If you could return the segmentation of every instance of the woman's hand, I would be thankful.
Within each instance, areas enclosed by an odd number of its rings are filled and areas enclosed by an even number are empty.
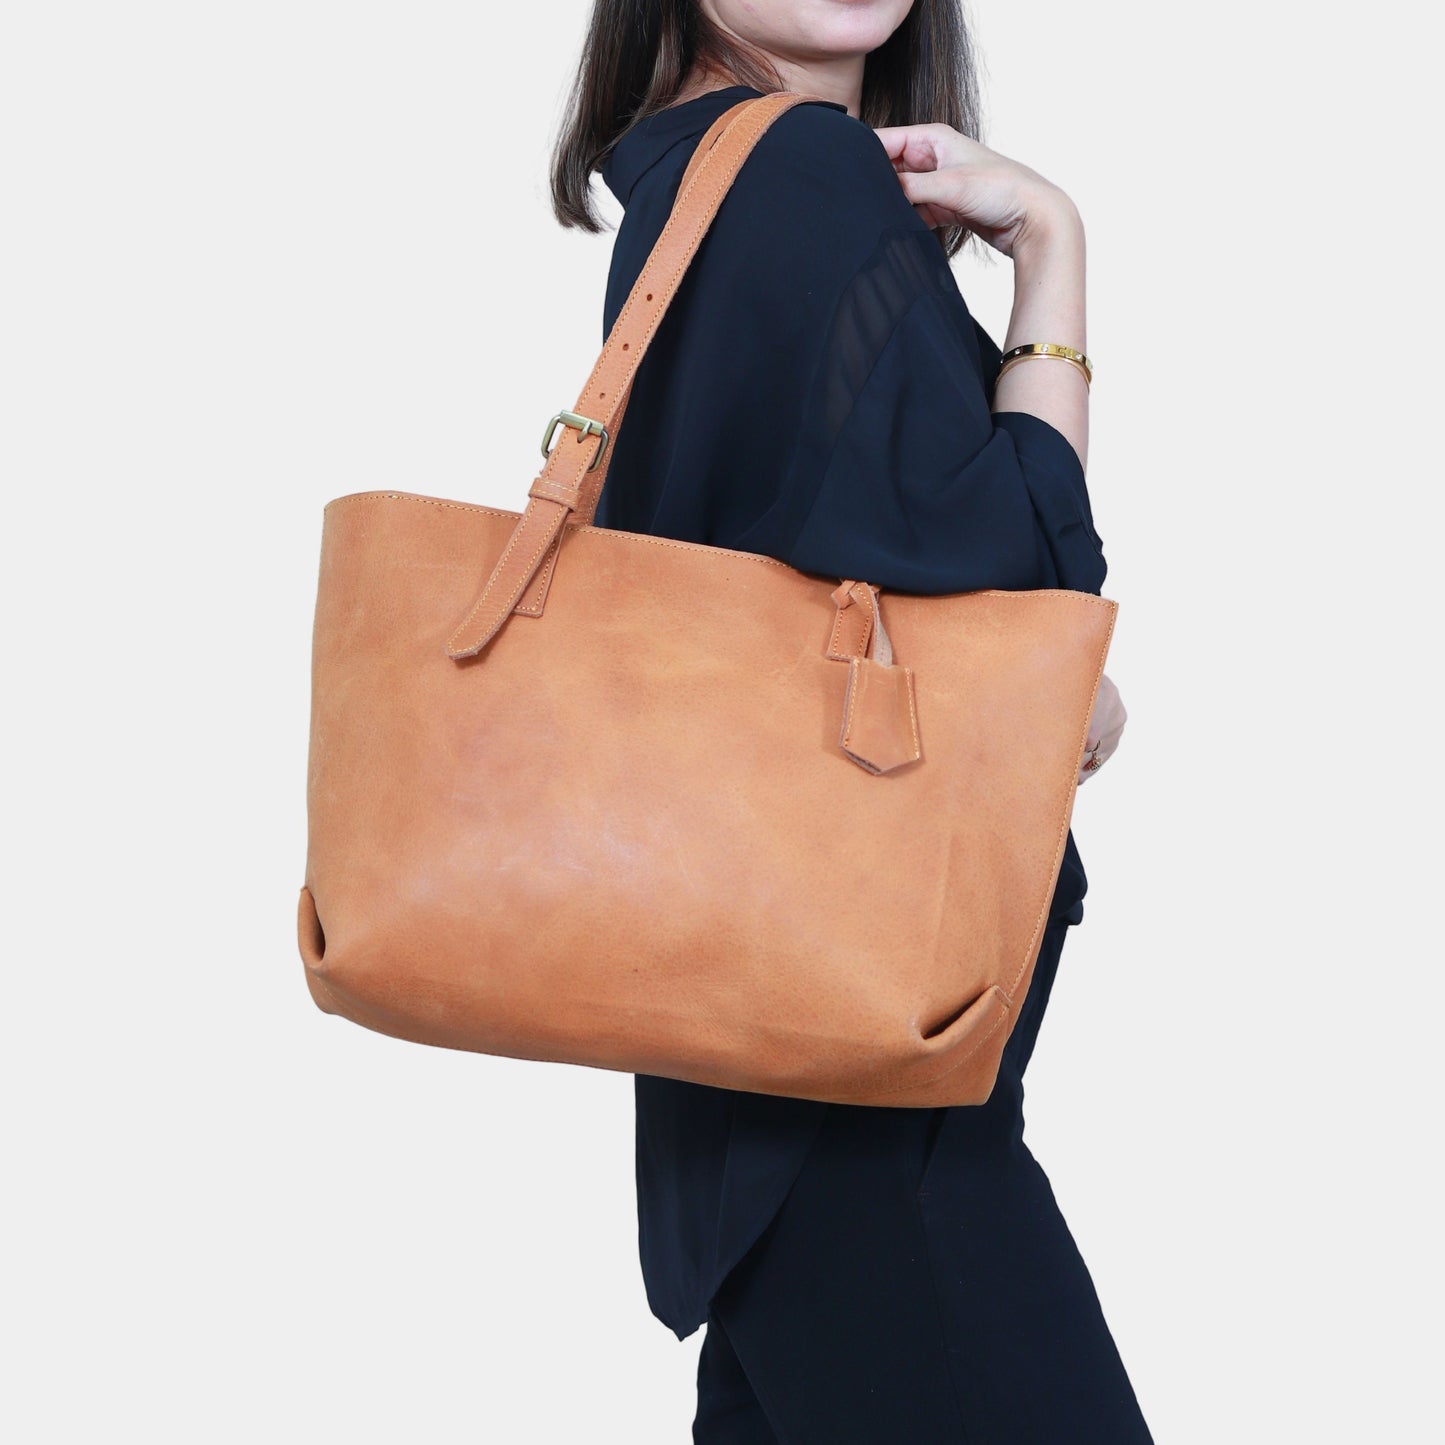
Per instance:
[[[1013,257],[1036,237],[1080,222],[1072,202],[1064,192],[1036,172],[941,123],[875,128],[899,178],[904,193],[930,228],[959,225],[975,233],[1000,252]]]
[[[1101,679],[1087,737],[1085,758],[1078,780],[1081,784],[1092,776],[1117,749],[1127,718],[1118,689],[1106,674]]]

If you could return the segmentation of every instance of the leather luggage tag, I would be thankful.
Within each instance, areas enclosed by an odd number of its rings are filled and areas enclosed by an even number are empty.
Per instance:
[[[880,774],[921,758],[912,669],[896,664],[886,665],[871,658],[856,656],[849,658],[849,674],[839,743],[850,758],[871,773]]]

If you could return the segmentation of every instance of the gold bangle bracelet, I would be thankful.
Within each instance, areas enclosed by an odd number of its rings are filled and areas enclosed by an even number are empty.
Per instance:
[[[1029,343],[1012,348],[1002,356],[998,373],[1001,377],[1010,366],[1020,361],[1041,357],[1065,360],[1076,367],[1084,377],[1086,384],[1092,386],[1092,361],[1081,351],[1058,343]]]

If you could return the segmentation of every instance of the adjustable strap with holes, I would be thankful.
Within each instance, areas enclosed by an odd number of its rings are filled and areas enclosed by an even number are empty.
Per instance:
[[[522,597],[513,608],[515,612],[534,617],[542,616],[554,566],[567,526],[591,525],[614,453],[611,443],[620,430],[630,394],[630,386],[622,396],[608,436],[608,442],[602,446],[596,465],[583,474],[580,490],[582,494],[580,504],[574,508],[545,553]],[[679,184],[676,196],[681,196],[707,153],[725,129],[750,102],[744,100],[724,111],[712,124],[696,146]],[[550,441],[560,415],[550,423],[546,443]]]
[[[581,505],[575,509],[570,522],[579,525],[591,525],[613,455],[612,446],[621,428],[631,388],[623,392],[609,432],[609,444],[603,447],[596,468],[583,474],[581,486],[583,496]],[[705,157],[727,127],[752,102],[745,100],[727,109],[710,126],[696,146],[679,184],[676,196],[680,199],[686,192],[690,182]]]
[[[680,187],[672,212],[609,334],[575,409],[553,417],[544,439],[544,448],[560,426],[561,435],[529,490],[529,502],[475,604],[448,641],[447,654],[456,660],[478,654],[517,609],[539,616],[562,530],[570,515],[589,523],[606,476],[601,464],[616,435],[637,369],[692,259],[745,159],[772,123],[794,105],[820,97],[784,92],[742,101],[719,118],[700,141]]]

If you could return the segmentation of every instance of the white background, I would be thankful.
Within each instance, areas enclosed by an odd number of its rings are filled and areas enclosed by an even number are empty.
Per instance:
[[[585,18],[582,0],[502,6],[450,3],[21,3],[6,5],[0,41],[0,367],[5,537],[4,1412],[13,1441],[685,1441],[700,1332],[681,1344],[647,1312],[636,1261],[630,1076],[422,1050],[320,1015],[307,998],[293,932],[302,869],[309,634],[322,503],[376,486],[521,507],[544,418],[574,400],[599,344],[609,238],[561,231],[547,207],[546,160]],[[1391,6],[978,4],[993,143],[1069,189],[1088,224],[1094,397],[1090,482],[1122,617],[1111,667],[1132,713],[1123,751],[1081,795],[1075,827],[1093,884],[1030,1071],[1030,1133],[1093,1272],[1125,1360],[1159,1442],[1439,1440],[1438,1365],[1438,792],[1439,252],[1421,197],[1438,187],[1426,37]],[[1006,328],[1009,268],[959,258],[960,286],[995,338]]]

